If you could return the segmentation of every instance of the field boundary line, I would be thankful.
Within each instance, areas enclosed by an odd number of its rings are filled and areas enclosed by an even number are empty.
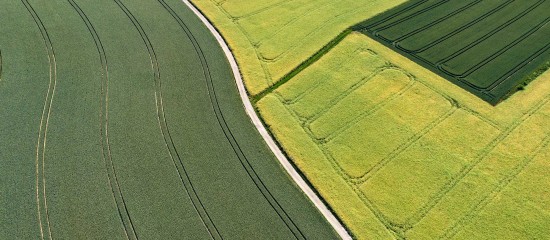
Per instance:
[[[325,75],[315,79],[316,80],[305,89],[299,91],[301,92],[296,95],[288,99],[282,95],[286,94],[280,93],[283,98],[282,102],[286,105],[290,105],[298,103],[302,99],[326,82],[330,80],[330,76]],[[365,53],[369,54],[373,57],[378,57],[378,55],[369,49],[366,49],[362,47],[357,47],[354,51],[349,53],[350,54],[343,55],[347,57],[352,57],[358,54]],[[340,68],[346,63],[341,61],[335,64],[331,64],[331,67]],[[273,93],[278,94],[274,91]]]
[[[339,235],[343,239],[352,239],[350,235],[344,227],[323,202],[320,198],[305,181],[279,148],[267,130],[258,116],[249,98],[245,88],[243,80],[236,61],[229,47],[223,38],[217,30],[201,12],[188,0],[182,0],[205,25],[216,39],[230,64],[237,86],[240,96],[247,114],[256,128],[279,162],[286,171],[287,173],[312,202]]]
[[[319,50],[282,77],[282,78],[272,85],[259,93],[251,97],[253,102],[255,103],[284,84],[310,66],[319,60],[337,45],[346,37],[353,32],[351,28],[347,28],[330,41]]]

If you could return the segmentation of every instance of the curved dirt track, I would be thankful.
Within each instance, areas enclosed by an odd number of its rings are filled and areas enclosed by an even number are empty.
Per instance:
[[[245,112],[230,66],[223,51],[209,31],[187,6],[179,0],[101,0],[92,2],[80,0],[23,0],[0,4],[0,48],[2,52],[2,81],[0,85],[1,120],[0,155],[0,217],[0,239],[79,239],[83,238],[120,239],[333,239],[338,237],[331,226],[285,172]],[[310,198],[315,198],[310,188],[306,192]]]

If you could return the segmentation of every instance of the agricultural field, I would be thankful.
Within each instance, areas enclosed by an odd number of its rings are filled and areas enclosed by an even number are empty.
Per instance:
[[[446,78],[492,104],[498,103],[528,81],[527,77],[536,69],[547,67],[550,56],[550,13],[550,2],[538,0],[517,1],[513,0],[492,0],[488,1],[474,0],[462,1],[412,0],[355,26],[354,29],[364,33],[406,56],[412,60]]]
[[[267,124],[290,156],[358,239],[543,239],[550,235],[550,161],[550,84],[550,72],[545,73],[526,88],[495,107],[490,105],[426,69],[360,33],[353,32],[321,59],[295,77],[260,100],[257,106]]]
[[[371,0],[365,1],[347,0],[207,0],[191,0],[214,24],[218,28],[229,44],[236,57],[248,91],[251,96],[262,94],[268,88],[287,78],[288,73],[309,58],[330,41],[339,35],[343,35],[346,28],[400,4],[407,0]]]
[[[228,61],[214,37],[188,7],[181,0],[100,0],[96,1],[74,0],[0,1],[0,239],[320,239],[333,239],[338,237],[329,224],[284,171],[255,128],[243,108]]]

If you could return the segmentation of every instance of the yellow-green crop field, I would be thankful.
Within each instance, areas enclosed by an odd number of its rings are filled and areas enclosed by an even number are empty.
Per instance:
[[[258,108],[274,134],[298,166],[358,238],[390,239],[395,238],[420,239],[445,238],[467,239],[540,238],[550,235],[549,178],[550,165],[547,161],[550,157],[550,88],[544,84],[550,77],[548,72],[522,92],[496,107],[488,104],[366,37],[353,33],[322,59],[299,75],[258,102]]]
[[[357,239],[543,239],[550,236],[550,114],[550,72],[544,73],[526,87],[495,107],[368,37],[354,31],[316,62],[259,100],[256,105],[265,122],[288,155],[346,225]],[[403,2],[399,1],[231,1],[194,0],[195,4],[199,6],[222,32],[234,50],[251,96],[263,91],[313,54],[346,28]]]
[[[286,74],[317,51],[346,28],[373,16],[378,13],[405,2],[405,0],[390,1],[386,0],[361,1],[351,0],[271,0],[193,0],[192,2],[213,22],[227,40],[237,59],[250,95],[255,95],[277,82]]]

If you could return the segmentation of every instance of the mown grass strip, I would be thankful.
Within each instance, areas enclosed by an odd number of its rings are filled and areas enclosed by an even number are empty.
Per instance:
[[[328,43],[321,48],[321,49],[311,56],[305,61],[300,64],[285,75],[278,81],[276,83],[257,94],[251,97],[252,102],[255,103],[257,102],[265,96],[271,93],[279,87],[284,84],[304,70],[316,62],[342,41],[342,40],[352,32],[353,32],[352,28],[347,28]]]

